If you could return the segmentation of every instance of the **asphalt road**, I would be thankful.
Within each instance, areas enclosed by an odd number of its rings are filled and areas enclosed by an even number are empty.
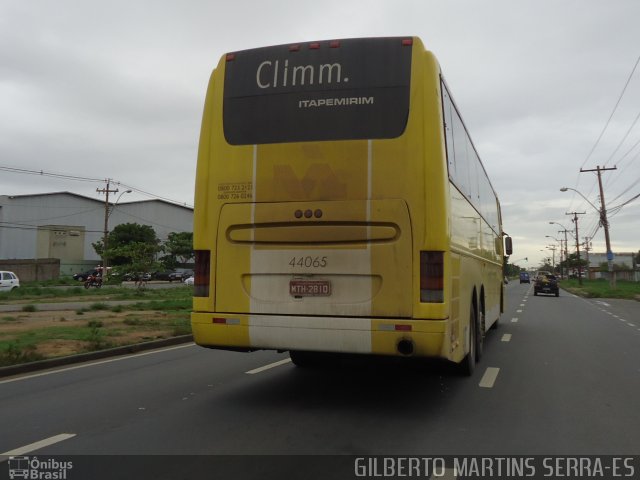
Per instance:
[[[530,284],[507,284],[508,307],[497,329],[488,333],[483,357],[472,378],[459,377],[439,362],[411,365],[382,362],[348,362],[337,367],[317,370],[299,370],[288,361],[288,355],[271,352],[238,353],[208,350],[191,344],[13,378],[0,381],[0,456],[23,454],[54,455],[321,455],[639,455],[640,447],[640,303],[631,301],[585,300],[562,291],[560,297],[534,296]]]

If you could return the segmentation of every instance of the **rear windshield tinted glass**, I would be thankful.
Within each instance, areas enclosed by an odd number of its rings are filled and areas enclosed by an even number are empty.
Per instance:
[[[408,116],[412,45],[403,45],[403,38],[375,38],[301,43],[295,48],[291,44],[235,52],[226,63],[223,112],[224,133],[228,143],[236,145],[306,141],[387,138],[395,138],[404,132]]]

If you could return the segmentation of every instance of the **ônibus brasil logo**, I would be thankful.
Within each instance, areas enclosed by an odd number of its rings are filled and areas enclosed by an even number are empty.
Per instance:
[[[10,480],[17,479],[44,480],[65,480],[69,478],[68,473],[73,467],[72,462],[68,461],[61,461],[54,459],[47,459],[41,460],[37,457],[17,456],[13,456],[8,459],[9,476]]]

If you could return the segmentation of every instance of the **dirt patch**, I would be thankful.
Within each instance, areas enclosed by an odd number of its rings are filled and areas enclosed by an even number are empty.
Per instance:
[[[128,345],[190,333],[189,320],[189,312],[172,313],[153,311],[132,311],[114,312],[109,310],[83,311],[66,310],[62,311],[22,312],[0,318],[0,357],[10,349],[14,357],[21,352],[27,352],[43,358],[49,358],[70,355],[109,348]]]
[[[87,347],[86,342],[75,340],[52,340],[43,342],[37,345],[36,352],[46,358],[73,355],[85,351]]]

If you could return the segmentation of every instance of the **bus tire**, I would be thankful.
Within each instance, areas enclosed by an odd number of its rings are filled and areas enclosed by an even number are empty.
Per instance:
[[[484,345],[485,325],[485,315],[481,310],[479,313],[479,321],[477,321],[475,330],[476,348],[476,364],[481,359],[483,352]]]
[[[291,350],[289,353],[292,362],[296,367],[305,368],[311,368],[319,366],[321,362],[320,359],[320,355],[314,352],[302,351]]]
[[[465,376],[472,376],[475,369],[476,361],[476,328],[477,323],[475,310],[472,305],[470,310],[469,333],[469,350],[462,362],[458,365],[460,373]]]

